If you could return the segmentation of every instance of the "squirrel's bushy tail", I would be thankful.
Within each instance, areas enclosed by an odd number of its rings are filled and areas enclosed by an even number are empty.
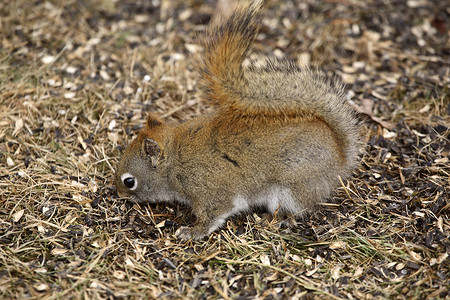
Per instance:
[[[341,84],[330,79],[322,72],[296,66],[292,62],[268,57],[264,66],[255,66],[243,67],[242,63],[247,56],[258,31],[264,1],[239,0],[230,15],[217,17],[209,27],[203,46],[205,50],[197,62],[201,77],[200,84],[207,99],[220,107],[222,114],[227,114],[233,119],[262,125],[270,123],[276,123],[280,124],[293,123],[315,119],[325,122],[330,128],[341,147],[350,169],[354,167],[359,146],[359,127],[357,119],[347,102],[347,96]]]
[[[217,15],[208,28],[207,39],[203,41],[204,52],[198,60],[197,65],[201,76],[200,85],[209,101],[213,101],[216,104],[224,104],[234,102],[235,98],[240,96],[236,94],[243,90],[246,81],[243,70],[242,63],[247,56],[258,32],[261,11],[264,4],[264,0],[250,1],[241,1],[237,2],[233,10],[227,16]]]

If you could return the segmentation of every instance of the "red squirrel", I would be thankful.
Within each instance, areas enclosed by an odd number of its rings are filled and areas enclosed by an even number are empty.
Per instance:
[[[175,234],[182,239],[201,239],[222,226],[229,217],[235,214],[248,211],[255,206],[264,206],[271,212],[297,215],[321,202],[326,200],[340,183],[339,178],[348,178],[358,163],[359,133],[359,122],[348,104],[346,95],[341,84],[327,78],[322,72],[296,66],[291,61],[268,57],[264,66],[243,66],[243,61],[248,55],[257,34],[264,1],[240,1],[227,16],[218,16],[209,26],[203,44],[204,51],[197,60],[196,67],[200,75],[200,83],[204,100],[214,104],[215,108],[212,112],[180,124],[168,124],[153,114],[149,114],[145,127],[124,152],[116,174],[116,183],[119,196],[129,196],[136,203],[170,201],[177,201],[188,205],[196,217],[193,227],[181,227]]]

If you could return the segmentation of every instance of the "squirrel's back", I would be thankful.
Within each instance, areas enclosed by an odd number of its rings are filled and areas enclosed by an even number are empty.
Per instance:
[[[207,34],[208,38],[203,42],[204,52],[197,60],[197,65],[201,76],[200,85],[203,89],[205,98],[218,106],[225,119],[247,122],[251,125],[261,125],[273,123],[288,124],[314,119],[325,122],[333,132],[333,137],[340,146],[348,170],[352,170],[356,165],[356,160],[359,144],[359,131],[358,122],[352,110],[348,104],[346,94],[341,84],[327,78],[323,72],[299,67],[290,61],[273,57],[267,58],[263,66],[250,65],[244,68],[243,63],[247,57],[258,32],[264,0],[256,1],[239,1],[231,14],[217,18],[209,28]]]

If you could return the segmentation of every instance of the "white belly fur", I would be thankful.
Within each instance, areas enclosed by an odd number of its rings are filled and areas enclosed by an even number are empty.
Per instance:
[[[268,208],[269,212],[274,213],[278,209],[288,212],[295,213],[299,212],[302,208],[293,197],[290,189],[285,187],[278,186],[274,186],[257,197],[255,203],[262,206]]]
[[[223,214],[217,218],[209,229],[208,234],[212,233],[218,228],[224,224],[227,218],[235,214],[246,211],[253,205],[266,207],[272,214],[278,209],[288,212],[296,213],[302,210],[301,206],[295,201],[289,188],[278,186],[274,186],[269,189],[256,196],[256,197],[250,200],[244,196],[238,195],[233,198],[233,208],[230,212]]]

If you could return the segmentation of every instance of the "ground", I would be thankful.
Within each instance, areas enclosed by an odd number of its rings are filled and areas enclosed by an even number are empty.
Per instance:
[[[315,65],[344,82],[363,125],[364,146],[361,150],[361,164],[350,180],[343,182],[329,203],[310,213],[297,226],[285,228],[260,212],[235,217],[204,241],[179,241],[173,236],[176,230],[193,222],[188,208],[171,204],[134,205],[117,196],[112,177],[122,151],[142,126],[147,112],[152,111],[168,121],[180,122],[212,109],[200,97],[196,84],[198,78],[192,64],[198,40],[218,6],[215,1],[74,0],[62,1],[17,0],[0,2],[0,299],[42,298],[87,299],[153,298],[240,299],[430,299],[449,298],[450,206],[450,125],[449,75],[450,71],[449,18],[450,10],[445,1],[421,0],[396,1],[368,0],[269,1],[262,27],[254,47],[255,51],[288,57],[297,63]],[[219,6],[227,9],[227,1],[219,1]]]

